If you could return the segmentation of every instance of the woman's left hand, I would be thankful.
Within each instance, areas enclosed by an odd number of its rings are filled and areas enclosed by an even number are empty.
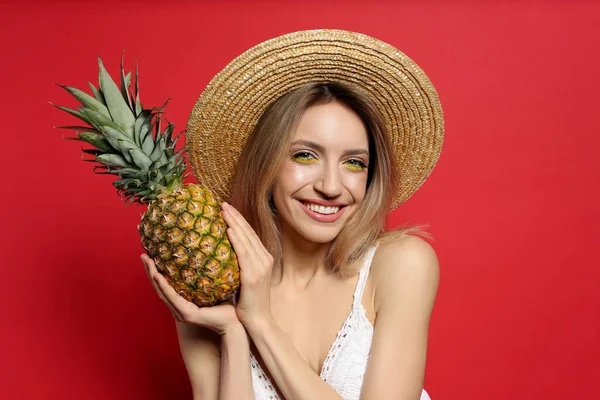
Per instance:
[[[270,309],[270,289],[273,264],[273,256],[268,252],[251,226],[235,208],[227,203],[222,203],[222,217],[228,225],[227,234],[237,256],[240,269],[240,279],[241,285],[240,294],[236,308],[237,315],[242,324],[247,328],[251,325],[265,321],[271,316]]]

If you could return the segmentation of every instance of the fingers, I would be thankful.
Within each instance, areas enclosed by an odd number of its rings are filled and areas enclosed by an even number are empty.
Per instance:
[[[250,265],[250,263],[254,264],[257,260],[257,251],[244,229],[233,210],[224,203],[223,212],[223,217],[228,225],[227,233],[240,262],[240,267],[242,269]]]
[[[154,262],[151,258],[144,254],[142,258],[148,277],[148,278],[154,289],[157,293],[159,297],[167,306],[173,315],[176,320],[181,321],[181,315],[176,309],[174,305],[167,299],[163,291],[154,277],[156,275],[161,275],[157,270]]]
[[[222,207],[223,211],[223,216],[225,220],[233,232],[233,234],[238,243],[249,249],[253,248],[256,250],[258,250],[254,243],[252,243],[252,239],[248,231],[249,229],[256,236],[254,232],[245,219],[231,206],[227,203],[223,203]]]
[[[197,325],[213,330],[219,333],[224,332],[228,326],[232,326],[235,322],[239,323],[236,316],[235,306],[226,301],[218,305],[210,307],[199,307],[180,296],[167,281],[164,276],[158,272],[152,259],[144,254],[140,257],[146,267],[149,278],[159,296],[168,307],[176,320],[180,322]]]
[[[153,287],[161,299],[167,306],[173,315],[177,320],[181,322],[183,321],[183,317],[171,300],[166,296],[165,291],[163,287],[160,283],[160,277],[164,281],[169,288],[174,291],[168,284],[165,279],[157,270],[154,262],[147,254],[142,254],[141,258],[147,273],[149,279]]]
[[[187,316],[185,309],[191,304],[177,293],[169,284],[165,278],[159,273],[153,274],[153,278],[164,297],[165,302],[169,307],[173,313],[176,318],[181,322],[189,322]]]
[[[250,258],[258,257],[261,265],[269,266],[272,257],[265,248],[254,230],[241,214],[232,206],[227,203],[223,203],[222,207],[223,211],[223,217],[230,228],[227,232],[231,240],[235,250],[239,257],[246,256]]]

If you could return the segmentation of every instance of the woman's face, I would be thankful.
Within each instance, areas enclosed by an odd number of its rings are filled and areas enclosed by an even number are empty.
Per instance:
[[[312,106],[305,111],[294,134],[288,158],[284,163],[273,189],[273,200],[281,219],[282,228],[284,232],[291,228],[307,240],[317,243],[327,243],[334,240],[348,220],[357,210],[364,198],[367,184],[369,157],[367,132],[359,116],[346,106],[334,101],[330,103]]]

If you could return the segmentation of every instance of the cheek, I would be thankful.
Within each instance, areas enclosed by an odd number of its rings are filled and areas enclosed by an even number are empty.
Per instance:
[[[310,168],[310,166],[302,165],[294,162],[288,161],[283,166],[279,174],[278,183],[281,187],[294,192],[315,180],[315,174],[318,172],[316,168]]]
[[[348,174],[345,178],[345,182],[344,184],[346,188],[350,193],[355,202],[361,202],[364,198],[366,193],[367,179],[367,173],[363,174]]]
[[[273,190],[273,198],[276,208],[281,211],[285,208],[284,199],[292,195],[302,188],[308,183],[311,182],[312,177],[310,172],[306,170],[310,168],[303,168],[295,163],[289,162],[285,162],[281,169],[277,180],[275,183]]]

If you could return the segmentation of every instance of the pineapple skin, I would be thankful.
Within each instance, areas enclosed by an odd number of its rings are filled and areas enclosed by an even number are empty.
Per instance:
[[[195,184],[187,184],[176,187],[173,191],[163,188],[155,199],[151,202],[138,227],[142,243],[149,256],[153,258],[159,271],[178,294],[200,307],[210,306],[228,299],[240,288],[240,275],[238,261],[226,234],[227,226],[221,215],[221,209],[213,194],[205,187]]]

